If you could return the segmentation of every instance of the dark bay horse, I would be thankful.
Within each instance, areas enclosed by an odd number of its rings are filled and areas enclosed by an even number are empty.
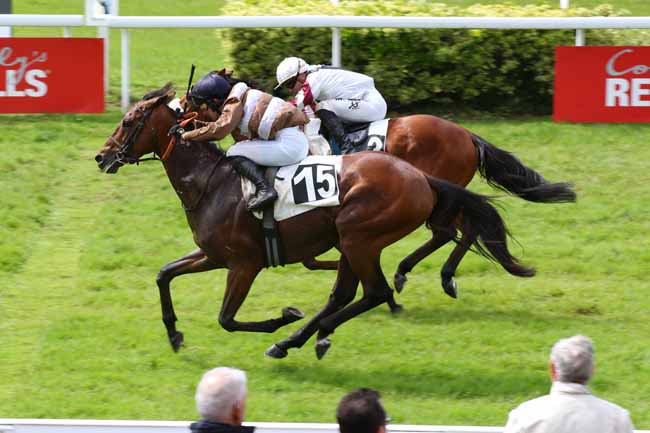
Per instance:
[[[401,158],[430,175],[464,187],[470,182],[477,171],[492,186],[530,202],[549,203],[576,202],[576,196],[571,184],[563,182],[557,183],[548,182],[541,174],[523,164],[515,155],[499,148],[457,124],[435,116],[419,114],[389,119],[385,151]],[[441,282],[445,293],[454,298],[458,297],[454,276],[458,265],[476,239],[476,233],[469,231],[461,231],[461,238],[457,239],[460,217],[447,227],[432,230],[432,238],[401,261],[394,276],[394,284],[397,291],[401,292],[407,280],[406,276],[419,262],[450,241],[456,241],[456,245],[441,270]],[[337,269],[337,262],[323,261],[310,258],[302,262],[309,269]],[[187,111],[197,111],[200,120],[214,121],[213,113],[193,104],[190,98],[186,106]],[[223,68],[219,73],[233,84],[241,81]],[[401,308],[390,298],[388,303],[393,313]],[[255,83],[247,83],[252,87],[256,87]]]
[[[301,347],[317,331],[316,353],[320,359],[330,347],[329,335],[342,323],[386,301],[393,294],[380,267],[381,251],[425,223],[432,230],[447,230],[458,214],[462,212],[461,230],[476,234],[474,246],[513,275],[527,277],[534,275],[534,270],[521,264],[508,252],[506,227],[487,197],[472,193],[451,183],[431,177],[406,162],[387,153],[344,155],[339,176],[340,206],[316,209],[280,222],[279,230],[284,239],[288,263],[296,263],[318,255],[334,247],[341,252],[335,284],[327,304],[296,333],[268,349],[267,355],[279,358],[286,356],[289,348]],[[229,331],[272,332],[303,317],[300,311],[291,307],[283,308],[281,317],[255,322],[241,322],[234,319],[246,297],[256,276],[265,266],[262,225],[246,208],[240,181],[223,151],[211,143],[177,142],[166,135],[169,128],[177,122],[176,113],[166,105],[175,95],[170,84],[148,94],[127,113],[95,157],[100,170],[114,174],[123,164],[139,162],[143,155],[152,152],[160,158],[171,183],[183,204],[198,249],[163,267],[157,276],[163,319],[171,345],[176,352],[183,343],[183,334],[176,329],[176,319],[169,284],[176,276],[222,268],[228,268],[227,282],[219,318],[220,326]],[[363,297],[352,304],[360,281],[363,289]]]

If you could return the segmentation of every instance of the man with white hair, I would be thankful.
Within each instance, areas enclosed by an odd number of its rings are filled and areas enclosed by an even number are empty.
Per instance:
[[[552,348],[550,358],[550,372],[552,383],[550,394],[525,402],[510,412],[504,433],[633,433],[633,427],[628,411],[612,403],[594,396],[586,385],[594,372],[593,343],[588,337],[577,335],[572,337],[559,340]]]
[[[245,414],[247,390],[246,384],[247,380],[245,372],[234,368],[220,367],[208,371],[203,376],[197,387],[195,397],[197,410],[203,419],[190,425],[190,430],[194,433],[253,433],[255,427],[242,426]]]

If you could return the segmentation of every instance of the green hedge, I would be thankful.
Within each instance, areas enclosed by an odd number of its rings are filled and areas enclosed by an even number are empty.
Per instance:
[[[575,31],[533,30],[426,29],[342,29],[342,67],[368,74],[374,78],[378,89],[385,95],[391,109],[457,105],[485,110],[543,113],[552,111],[554,47],[562,45],[574,45]],[[615,16],[613,8],[607,4],[594,9],[573,8],[566,10],[555,9],[548,6],[478,5],[463,9],[422,1],[395,0],[385,1],[342,1],[337,8],[327,0],[317,0],[301,3],[290,0],[260,1],[236,0],[228,3],[228,9],[234,15],[368,15],[415,16]],[[294,55],[302,57],[310,64],[329,63],[331,58],[331,29],[231,29],[223,31],[236,75],[254,79],[269,91],[273,87],[276,65],[286,56]],[[609,30],[588,31],[586,37],[589,45],[604,45],[617,43],[617,32]]]

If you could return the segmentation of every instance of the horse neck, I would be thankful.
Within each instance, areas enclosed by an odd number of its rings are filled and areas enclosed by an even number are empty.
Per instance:
[[[228,190],[234,186],[240,178],[234,175],[230,164],[225,161],[225,153],[213,147],[212,143],[196,142],[184,142],[177,140],[170,151],[166,152],[168,146],[172,145],[166,133],[176,120],[172,117],[163,116],[151,120],[157,123],[157,142],[159,147],[156,152],[160,155],[168,154],[163,164],[169,180],[186,209],[190,210],[194,208],[213,185],[220,189]]]

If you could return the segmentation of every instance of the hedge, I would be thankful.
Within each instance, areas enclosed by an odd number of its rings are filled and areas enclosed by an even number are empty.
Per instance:
[[[490,111],[513,110],[530,113],[549,113],[552,106],[554,47],[575,44],[575,31],[543,30],[418,29],[341,29],[343,68],[371,75],[392,110],[437,105],[453,105]],[[317,0],[301,3],[290,0],[261,1],[235,0],[228,3],[228,9],[234,15],[376,15],[399,16],[615,16],[612,6],[603,5],[593,9],[575,8],[563,10],[548,6],[476,5],[466,8],[449,7],[443,4],[408,0],[373,1],[344,1],[335,7],[327,0]],[[270,92],[274,84],[276,66],[286,56],[300,56],[310,64],[329,63],[331,58],[331,29],[232,29],[219,31],[227,42],[235,75],[254,79]],[[588,31],[586,37],[589,45],[609,45],[617,43],[621,36],[612,30]]]

